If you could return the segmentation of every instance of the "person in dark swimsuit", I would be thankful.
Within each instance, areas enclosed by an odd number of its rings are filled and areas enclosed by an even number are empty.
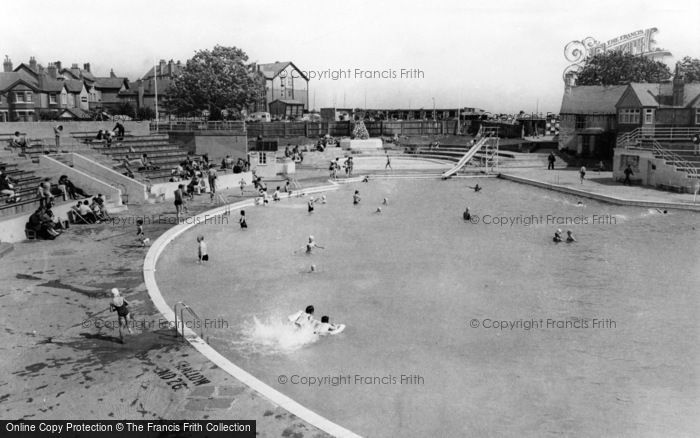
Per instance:
[[[110,311],[117,311],[119,326],[119,334],[120,340],[123,344],[122,325],[125,325],[130,335],[132,332],[129,326],[130,313],[128,308],[128,304],[127,300],[123,298],[117,288],[113,288],[111,291],[113,296],[112,300],[110,303]]]

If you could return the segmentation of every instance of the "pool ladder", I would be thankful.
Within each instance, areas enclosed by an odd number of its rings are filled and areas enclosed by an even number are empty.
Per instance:
[[[198,326],[200,329],[200,337],[208,344],[208,339],[204,336],[206,325],[205,323],[192,308],[182,301],[178,301],[173,307],[175,318],[175,332],[176,338],[182,336],[183,341],[185,338],[185,325],[184,312],[187,311],[196,323],[195,328]],[[180,316],[178,323],[178,308]]]

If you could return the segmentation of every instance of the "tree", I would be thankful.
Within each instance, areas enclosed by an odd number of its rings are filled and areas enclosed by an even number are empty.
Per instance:
[[[140,120],[151,120],[155,119],[155,112],[152,108],[148,107],[141,107],[137,112],[137,119]]]
[[[634,55],[617,51],[613,51],[595,55],[587,59],[584,66],[578,73],[576,79],[577,85],[622,85],[634,82],[646,82],[653,83],[669,79],[672,75],[668,66],[662,62],[647,57]]]
[[[169,109],[178,114],[182,115],[201,114],[204,110],[213,115],[220,115],[223,110],[237,113],[257,101],[263,90],[262,82],[256,74],[249,71],[245,63],[249,58],[244,51],[235,47],[227,47],[216,45],[213,50],[201,50],[195,53],[194,57],[188,60],[183,68],[180,76],[175,79],[167,91]]]
[[[684,73],[685,81],[686,83],[691,82],[700,82],[700,59],[695,58],[691,58],[687,56],[680,61],[680,70],[683,75]]]
[[[369,133],[363,121],[359,120],[355,122],[352,135],[353,138],[362,140],[369,139]]]

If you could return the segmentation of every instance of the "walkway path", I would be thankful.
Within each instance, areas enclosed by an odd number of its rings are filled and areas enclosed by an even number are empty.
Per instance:
[[[582,185],[580,181],[578,169],[568,169],[548,170],[544,169],[502,169],[504,178],[532,184],[551,189],[593,198],[605,201],[629,205],[635,205],[664,208],[679,208],[700,211],[700,196],[696,197],[698,202],[694,202],[694,195],[670,192],[642,186],[627,186],[615,181],[612,176],[612,172],[601,172],[589,171]]]
[[[0,336],[0,373],[5,377],[0,384],[1,418],[55,419],[255,419],[260,437],[319,437],[327,435],[301,421],[251,390],[208,361],[188,344],[175,339],[173,330],[161,326],[161,317],[149,300],[143,281],[142,266],[145,250],[135,242],[135,218],[145,215],[163,223],[144,225],[147,234],[152,240],[174,224],[174,209],[171,203],[132,207],[115,222],[95,225],[75,225],[55,241],[31,241],[15,244],[10,252],[4,244],[0,256],[0,281],[3,286],[0,296],[4,324]],[[116,330],[110,325],[116,322],[115,314],[107,312],[111,287],[119,287],[129,302],[139,328],[121,344]],[[191,207],[192,212],[199,212],[212,207],[207,196],[196,197]],[[242,198],[228,194],[229,201],[234,202]],[[91,314],[96,318],[85,321]]]

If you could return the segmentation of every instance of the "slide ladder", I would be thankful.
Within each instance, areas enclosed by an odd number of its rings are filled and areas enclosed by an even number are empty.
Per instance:
[[[454,167],[446,171],[442,174],[442,178],[445,179],[450,177],[461,169],[465,164],[471,160],[474,156],[488,141],[489,137],[482,137],[479,141],[472,146],[467,152],[458,162]]]

